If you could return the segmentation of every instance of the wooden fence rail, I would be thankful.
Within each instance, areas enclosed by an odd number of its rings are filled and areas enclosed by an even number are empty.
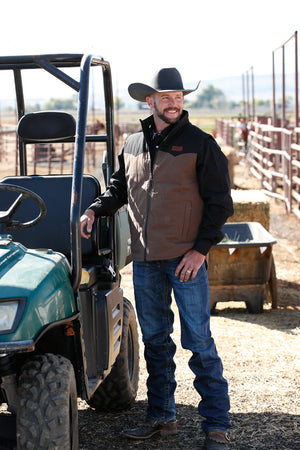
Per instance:
[[[286,213],[294,212],[300,220],[300,128],[296,128],[292,130],[284,128],[275,127],[257,122],[249,122],[247,125],[247,142],[242,142],[237,136],[237,123],[230,120],[222,119],[217,119],[216,124],[217,138],[221,140],[222,144],[234,147],[239,154],[245,161],[248,165],[251,172],[261,183],[261,188],[263,192],[284,202]]]

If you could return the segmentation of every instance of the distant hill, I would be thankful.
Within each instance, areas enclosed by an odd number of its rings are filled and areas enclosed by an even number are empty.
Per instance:
[[[211,84],[223,91],[227,99],[228,100],[241,101],[243,97],[242,76],[235,76],[233,77],[229,77],[211,80],[206,80],[202,81],[199,90],[199,92],[208,85]],[[272,74],[258,75],[254,75],[254,99],[272,100],[273,95]],[[286,74],[285,85],[286,95],[294,97],[295,83],[293,74]],[[275,79],[276,95],[277,100],[282,98],[282,82],[281,75],[277,75]],[[252,99],[252,83],[250,75],[249,78],[249,98]],[[247,97],[247,82],[245,78],[245,94]]]

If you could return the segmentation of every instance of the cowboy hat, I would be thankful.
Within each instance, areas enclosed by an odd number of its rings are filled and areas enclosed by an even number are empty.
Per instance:
[[[128,90],[130,96],[136,100],[143,102],[146,102],[146,97],[154,93],[161,92],[181,91],[185,95],[195,91],[198,87],[200,83],[200,80],[195,89],[184,89],[181,76],[179,72],[176,68],[163,68],[156,73],[153,78],[149,85],[141,83],[133,83],[129,85]]]

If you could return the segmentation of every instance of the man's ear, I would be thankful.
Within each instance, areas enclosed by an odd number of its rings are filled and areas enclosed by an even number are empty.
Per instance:
[[[153,97],[151,96],[147,96],[146,99],[148,105],[152,110],[153,106]]]

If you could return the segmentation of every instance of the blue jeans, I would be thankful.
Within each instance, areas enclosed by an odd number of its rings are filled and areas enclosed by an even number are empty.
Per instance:
[[[148,373],[147,385],[148,391],[148,405],[147,418],[162,421],[172,420],[176,415],[174,393],[176,388],[174,355],[176,351],[176,347],[170,335],[173,331],[174,315],[171,309],[171,293],[173,289],[180,316],[182,347],[191,351],[192,355],[189,361],[189,366],[195,375],[194,386],[201,398],[198,408],[199,414],[203,417],[202,426],[203,430],[219,429],[225,431],[231,426],[228,413],[230,406],[227,383],[223,376],[223,367],[210,331],[210,318],[209,289],[206,268],[203,264],[194,280],[190,279],[186,282],[179,282],[179,276],[175,277],[175,270],[182,257],[169,260],[133,263],[133,278],[137,313],[142,333],[145,350],[145,357]]]

